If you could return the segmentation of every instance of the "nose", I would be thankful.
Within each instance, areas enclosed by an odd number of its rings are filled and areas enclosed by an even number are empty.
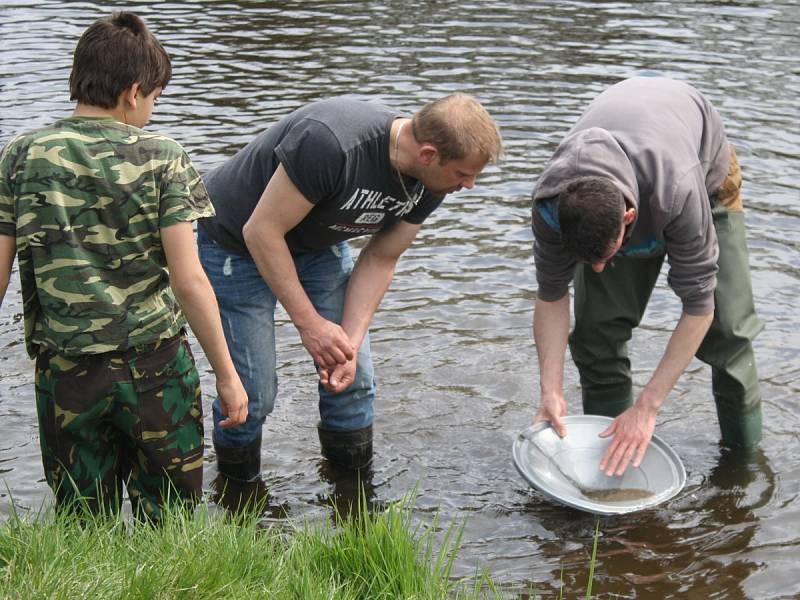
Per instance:
[[[476,181],[476,177],[475,176],[471,176],[462,181],[461,186],[464,188],[468,189],[472,189],[475,185]]]

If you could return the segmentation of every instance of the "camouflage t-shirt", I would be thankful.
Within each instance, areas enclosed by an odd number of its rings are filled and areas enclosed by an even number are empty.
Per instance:
[[[0,154],[0,234],[16,237],[25,319],[25,334],[28,353],[35,357],[39,345],[68,355],[95,354],[120,350],[174,336],[186,323],[171,290],[159,228],[214,214],[202,181],[182,147],[169,138],[126,125],[109,118],[72,117],[12,139]]]

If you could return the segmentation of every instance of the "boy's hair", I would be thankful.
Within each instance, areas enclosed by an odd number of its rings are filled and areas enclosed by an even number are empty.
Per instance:
[[[606,258],[609,250],[620,234],[626,205],[622,192],[610,179],[593,176],[576,179],[571,182],[558,194],[558,217],[561,233],[561,241],[567,251],[576,258],[591,263],[599,262]]]
[[[135,83],[140,84],[142,94],[148,95],[158,87],[164,88],[171,77],[171,60],[163,47],[148,29],[142,19],[130,12],[115,12],[109,17],[98,19],[83,33],[75,49],[72,69],[69,80],[70,99],[80,103],[108,109],[116,108],[121,93]]]
[[[497,125],[482,105],[472,96],[462,93],[454,93],[427,104],[412,117],[412,132],[419,143],[430,143],[436,147],[442,162],[462,159],[476,152],[483,156],[488,161],[495,163],[502,153],[502,141]]]

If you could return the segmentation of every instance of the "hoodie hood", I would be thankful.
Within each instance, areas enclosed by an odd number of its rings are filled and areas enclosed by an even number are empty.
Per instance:
[[[570,183],[576,179],[589,176],[596,176],[610,179],[622,192],[629,204],[638,210],[639,206],[638,186],[633,167],[628,157],[618,142],[607,130],[597,127],[593,127],[574,132],[567,136],[558,147],[537,183],[533,193],[534,201],[555,197]]]

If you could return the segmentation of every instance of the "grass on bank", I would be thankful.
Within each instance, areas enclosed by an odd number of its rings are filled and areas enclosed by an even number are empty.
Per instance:
[[[488,577],[481,575],[469,581],[453,581],[450,574],[464,528],[449,527],[435,550],[434,528],[413,526],[408,499],[372,515],[363,510],[334,527],[331,523],[307,523],[294,529],[261,527],[257,512],[230,518],[204,504],[191,517],[180,511],[168,514],[160,527],[127,521],[122,517],[97,517],[82,521],[67,515],[42,514],[31,516],[14,515],[0,526],[0,597],[11,599],[49,598],[136,599],[208,598],[333,599],[420,599],[501,597]]]
[[[264,528],[257,509],[233,517],[204,503],[191,516],[182,511],[168,512],[161,526],[132,522],[121,516],[84,518],[48,513],[22,516],[16,513],[0,525],[0,598],[12,600],[79,598],[132,600],[139,599],[251,599],[340,600],[509,598],[484,572],[465,580],[452,579],[453,564],[459,550],[464,527],[451,526],[437,535],[437,522],[428,527],[412,522],[413,497],[409,497],[371,515],[362,497],[362,508],[334,526],[330,521]],[[599,532],[598,520],[593,543],[586,599],[590,599]],[[521,598],[537,599],[541,597],[531,589]]]

